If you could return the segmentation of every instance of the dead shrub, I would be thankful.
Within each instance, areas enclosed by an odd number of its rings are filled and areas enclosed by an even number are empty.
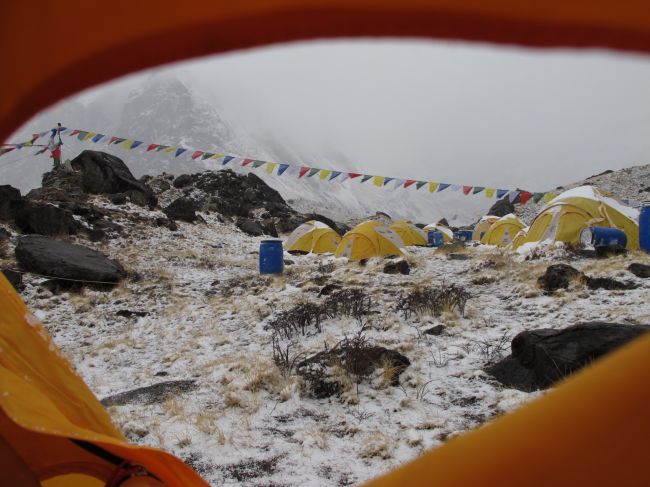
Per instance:
[[[327,316],[331,318],[342,316],[352,317],[359,320],[370,313],[372,302],[370,295],[360,289],[344,289],[330,295],[325,301],[323,305],[324,311]]]
[[[471,296],[462,286],[452,285],[435,288],[414,289],[410,293],[400,296],[395,310],[402,313],[403,319],[408,319],[414,314],[417,316],[424,316],[429,315],[438,316],[444,312],[452,312],[457,308],[462,317],[464,316],[466,303]]]

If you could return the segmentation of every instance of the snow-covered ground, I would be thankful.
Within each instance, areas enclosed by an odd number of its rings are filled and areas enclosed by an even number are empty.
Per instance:
[[[328,256],[284,256],[292,262],[281,277],[263,277],[256,272],[260,239],[247,236],[215,214],[203,214],[207,224],[179,224],[179,232],[123,222],[130,236],[101,243],[82,242],[120,260],[133,276],[111,292],[92,291],[54,295],[38,285],[43,280],[25,275],[27,286],[22,295],[99,398],[162,381],[180,379],[195,379],[198,388],[158,403],[109,406],[109,412],[131,441],[163,448],[186,460],[214,485],[355,485],[394,468],[449,439],[539,396],[501,387],[481,370],[486,363],[509,353],[510,339],[519,332],[536,328],[562,328],[582,321],[603,320],[632,323],[650,323],[650,284],[624,270],[632,262],[650,263],[650,256],[639,252],[603,260],[575,259],[560,248],[539,255],[532,260],[487,246],[467,248],[468,260],[453,260],[429,248],[409,248],[410,276],[382,274],[385,261],[371,260],[365,266]],[[330,399],[312,399],[295,375],[283,373],[272,360],[271,331],[265,327],[275,314],[301,301],[321,302],[318,293],[326,283],[363,289],[372,296],[372,312],[367,321],[366,337],[378,345],[397,350],[412,362],[400,377],[400,386],[387,385],[384,370]],[[550,263],[564,261],[589,274],[636,281],[642,287],[631,291],[591,291],[581,287],[545,297],[536,286],[536,280]],[[456,312],[405,319],[395,309],[399,295],[419,287],[461,285],[471,294],[463,317]],[[322,332],[296,337],[291,353],[316,353],[359,331],[360,324],[352,318],[325,320]],[[423,331],[439,323],[447,327],[441,336],[426,335]],[[128,205],[129,211],[150,217],[163,215]],[[117,316],[119,310],[147,312],[147,316]],[[109,207],[100,197],[94,204]]]

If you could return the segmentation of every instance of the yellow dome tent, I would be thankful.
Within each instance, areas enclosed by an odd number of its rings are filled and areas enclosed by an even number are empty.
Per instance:
[[[438,223],[433,223],[426,225],[423,229],[428,236],[428,232],[433,231],[439,231],[443,236],[443,241],[447,243],[453,241],[453,231],[449,228],[445,226]]]
[[[513,239],[525,226],[517,216],[513,214],[509,214],[500,218],[491,225],[481,240],[481,243],[488,245],[492,245],[505,246],[511,243]]]
[[[297,227],[289,236],[285,245],[286,250],[290,252],[294,251],[310,253],[334,253],[341,239],[340,235],[326,224],[319,221],[311,220]]]
[[[411,222],[406,220],[399,220],[390,225],[389,228],[399,235],[405,246],[423,246],[427,245],[427,237],[426,233],[417,227]]]
[[[575,244],[579,243],[580,231],[589,226],[595,226],[617,228],[623,231],[627,237],[627,248],[631,250],[639,247],[638,211],[619,202],[608,194],[592,186],[582,186],[565,191],[549,202],[533,220],[524,242],[559,241]]]
[[[519,247],[525,242],[527,235],[527,233],[530,227],[525,227],[520,230],[515,236],[512,240],[509,246],[509,249],[514,251],[515,250]]]
[[[400,248],[405,246],[399,235],[379,221],[367,221],[358,225],[344,235],[336,250],[335,257],[346,257],[353,260],[360,260],[375,257],[381,257],[402,254]]]
[[[474,228],[472,239],[476,241],[481,241],[484,235],[485,235],[492,224],[499,220],[499,216],[489,215],[485,215],[479,221]]]

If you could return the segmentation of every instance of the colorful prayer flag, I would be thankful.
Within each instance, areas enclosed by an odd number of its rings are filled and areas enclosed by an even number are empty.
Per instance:
[[[474,195],[479,193],[485,189],[485,187],[483,187],[477,186],[473,188],[472,194],[474,194]]]
[[[278,175],[282,175],[289,167],[289,164],[280,164],[277,173]]]
[[[232,156],[227,156],[227,155],[223,157],[222,165],[226,165],[235,158]]]
[[[308,172],[310,171],[310,168],[305,166],[306,167],[301,167],[300,171],[299,172],[299,176],[297,177],[301,178]]]
[[[363,175],[361,180],[359,181],[362,183],[366,182],[367,181],[373,177],[372,175]]]
[[[438,188],[437,191],[438,192],[440,192],[444,190],[450,186],[450,184],[444,183],[440,183]]]
[[[272,162],[268,162],[266,163],[266,167],[265,169],[268,174],[272,174],[274,169],[278,166],[278,163]]]
[[[330,181],[336,178],[340,175],[343,174],[339,171],[332,171],[332,172],[328,180]]]
[[[194,151],[191,156],[191,159],[194,160],[195,160],[203,155],[205,153],[202,151]]]
[[[382,187],[383,185],[384,177],[380,176],[374,176],[372,177],[373,181],[373,184],[378,187]]]
[[[538,203],[544,196],[544,193],[542,192],[535,192],[533,196],[533,201],[534,203]]]
[[[175,156],[176,158],[183,153],[187,151],[187,149],[180,147],[176,149]]]
[[[405,181],[403,186],[405,189],[407,188],[415,183],[415,180],[410,180],[410,179]]]
[[[429,192],[433,193],[434,192],[438,189],[439,185],[439,183],[435,182],[429,182]]]
[[[488,198],[493,198],[496,191],[496,189],[494,188],[486,188],[485,192],[485,196]]]
[[[331,173],[331,171],[326,169],[322,169],[320,172],[319,176],[320,180],[323,180],[327,178]]]

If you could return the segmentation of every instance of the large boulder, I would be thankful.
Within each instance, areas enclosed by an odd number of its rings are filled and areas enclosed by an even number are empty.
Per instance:
[[[79,245],[66,242],[43,236],[30,235],[19,238],[15,251],[17,261],[24,270],[38,274],[55,278],[68,279],[91,282],[114,283],[118,282],[126,276],[126,272],[120,263],[107,257],[98,251]]]
[[[193,200],[186,198],[178,198],[165,208],[162,211],[166,214],[169,219],[185,221],[191,223],[192,223],[198,220],[198,216],[196,213],[196,204]]]
[[[640,278],[650,278],[650,265],[647,265],[639,263],[633,263],[628,266],[628,270],[636,276]]]
[[[81,172],[81,186],[85,192],[95,194],[110,194],[135,192],[140,193],[139,198],[130,198],[136,204],[145,200],[148,206],[155,207],[157,203],[157,199],[150,188],[145,184],[135,178],[122,160],[112,155],[102,152],[86,150],[71,161],[72,169]]]
[[[79,224],[75,221],[71,212],[53,205],[45,203],[27,201],[23,201],[18,206],[15,212],[14,219],[16,226],[20,229],[22,233],[30,233],[42,235],[54,236],[75,234],[79,228]]]
[[[260,224],[256,221],[248,218],[238,218],[236,222],[236,226],[243,232],[249,235],[254,236],[260,236],[264,235],[264,230]]]
[[[489,367],[485,370],[506,386],[528,392],[547,388],[564,377],[582,368],[602,356],[634,339],[650,330],[649,325],[629,325],[601,322],[591,322],[575,325],[562,330],[542,329],[522,332],[514,337],[511,345],[512,355]]]
[[[19,190],[9,185],[0,185],[0,221],[13,221],[16,208],[22,199],[21,194]]]

